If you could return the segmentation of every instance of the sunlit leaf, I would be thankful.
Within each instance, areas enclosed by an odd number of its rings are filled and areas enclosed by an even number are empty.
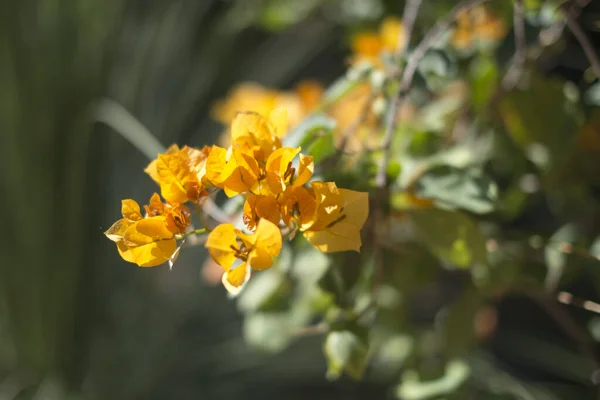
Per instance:
[[[409,215],[418,235],[434,254],[440,258],[459,268],[468,268],[474,263],[487,264],[486,241],[473,220],[463,213],[433,208],[411,211]]]
[[[368,345],[354,333],[348,330],[330,332],[327,336],[324,343],[324,352],[328,362],[327,378],[332,379],[338,379],[343,372],[347,372],[351,377],[357,380],[361,379],[367,364]]]
[[[441,201],[444,205],[454,207],[481,214],[493,211],[497,197],[497,187],[494,182],[480,172],[472,170],[463,170],[446,166],[440,166],[430,170],[417,181],[416,192],[420,197]]]

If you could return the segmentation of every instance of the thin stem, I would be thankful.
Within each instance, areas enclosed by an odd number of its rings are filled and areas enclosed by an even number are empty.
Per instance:
[[[202,229],[198,229],[180,234],[173,235],[176,240],[181,240],[189,236],[194,235],[205,233],[209,232],[210,231],[204,228]]]
[[[592,44],[587,36],[573,15],[566,10],[565,15],[567,25],[582,48],[587,58],[590,63],[592,70],[597,77],[600,78],[600,62]]]
[[[195,209],[198,216],[202,225],[203,225],[204,229],[210,232],[211,230],[208,225],[203,216],[202,210],[198,204],[194,203]]]
[[[384,135],[382,142],[384,153],[376,177],[376,187],[383,188],[386,183],[386,174],[387,166],[391,157],[391,146],[394,130],[395,130],[398,112],[401,107],[410,88],[419,63],[423,58],[431,47],[439,38],[442,33],[447,30],[460,14],[478,5],[491,0],[471,0],[461,2],[451,10],[448,16],[438,21],[432,29],[430,29],[426,35],[409,57],[401,79],[400,85],[391,98],[389,109],[386,117]],[[406,26],[407,30],[406,34],[409,38],[411,34],[408,30],[412,26]]]
[[[510,90],[516,86],[523,71],[527,57],[527,43],[525,31],[524,5],[522,0],[515,0],[513,8],[513,27],[515,39],[515,52],[512,64],[504,78],[502,84],[505,90]]]
[[[538,292],[524,291],[523,293],[536,302],[548,315],[552,317],[562,330],[568,336],[576,343],[580,353],[585,357],[590,359],[593,363],[596,369],[600,369],[600,363],[596,356],[595,345],[592,341],[587,333],[573,318],[558,302],[546,293]]]
[[[329,328],[328,324],[324,323],[318,323],[320,324],[293,329],[290,334],[295,337],[311,336],[323,334],[327,332]]]

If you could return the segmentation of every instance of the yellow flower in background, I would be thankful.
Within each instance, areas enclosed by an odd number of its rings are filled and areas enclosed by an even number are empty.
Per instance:
[[[452,38],[452,42],[455,47],[463,49],[471,47],[476,40],[498,41],[504,38],[507,32],[507,28],[505,22],[497,16],[486,6],[480,5],[462,13],[458,16],[456,26]]]
[[[242,112],[237,114],[233,121],[230,134],[232,146],[248,152],[253,151],[256,157],[265,160],[272,152],[281,147],[281,143],[280,139],[287,132],[288,122],[288,114],[286,108],[276,108],[269,113],[268,119],[257,113],[253,112]]]
[[[236,294],[244,283],[249,279],[251,269],[262,270],[270,268],[273,263],[273,259],[279,255],[282,245],[281,233],[278,226],[265,219],[261,219],[258,223],[254,234],[245,234],[228,223],[219,225],[209,234],[205,245],[212,259],[224,269],[223,284],[230,292]],[[235,266],[236,260],[242,262]]]
[[[381,66],[380,56],[381,52],[387,52],[392,53],[398,50],[400,40],[400,50],[402,50],[407,46],[405,29],[401,20],[395,17],[388,17],[382,21],[377,32],[360,32],[353,37],[351,43],[351,47],[353,54],[350,62],[355,63],[363,61],[367,61],[372,63],[377,66]]]
[[[169,260],[176,250],[176,241],[174,237],[174,233],[167,228],[166,216],[157,216],[145,218],[142,217],[139,205],[133,200],[127,199],[122,201],[122,212],[123,218],[111,226],[105,233],[108,238],[117,244],[117,248],[122,258],[126,261],[145,267],[157,266]]]
[[[256,83],[250,82],[242,83],[236,86],[228,93],[226,98],[217,102],[212,109],[212,117],[226,126],[241,112],[251,112],[256,113],[266,118],[277,108],[286,108],[288,121],[290,126],[295,126],[303,120],[320,102],[324,91],[322,85],[315,81],[307,80],[299,83],[293,91],[280,91],[264,87]],[[229,135],[224,135],[219,143],[223,147],[227,147],[231,144]]]

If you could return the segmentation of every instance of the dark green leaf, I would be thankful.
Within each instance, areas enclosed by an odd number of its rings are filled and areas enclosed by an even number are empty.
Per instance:
[[[283,140],[283,144],[288,147],[293,147],[300,146],[305,147],[315,140],[317,134],[325,134],[329,132],[332,132],[336,125],[336,121],[329,117],[323,114],[314,114],[302,122],[286,135]]]
[[[432,399],[451,394],[460,388],[470,375],[470,368],[464,361],[458,360],[452,360],[446,366],[445,373],[441,378],[430,381],[420,381],[416,371],[408,371],[402,376],[402,383],[397,387],[396,394],[401,400],[419,400]]]
[[[447,166],[440,166],[430,170],[421,177],[417,183],[416,191],[419,196],[439,201],[448,206],[455,208],[461,208],[465,210],[480,214],[491,212],[494,208],[497,195],[497,188],[494,182],[479,172],[472,170],[464,170]]]
[[[319,162],[336,153],[336,150],[334,138],[332,131],[328,131],[323,134],[315,139],[307,148],[305,152],[313,157],[315,163],[319,163]]]
[[[349,330],[344,330],[340,331],[334,331],[328,334],[324,343],[324,353],[328,362],[328,368],[327,375],[328,379],[337,379],[345,371],[353,378],[357,380],[361,379],[367,364],[368,344],[357,335]]]
[[[473,220],[463,213],[439,209],[424,209],[411,212],[409,215],[416,232],[421,239],[437,257],[460,268],[468,268],[474,263],[487,264],[486,241]]]
[[[547,273],[545,283],[546,287],[554,289],[558,284],[563,274],[564,268],[565,268],[568,256],[562,247],[565,245],[572,245],[577,238],[578,232],[573,224],[567,224],[559,229],[552,235],[547,244],[544,251],[545,259],[547,266]]]

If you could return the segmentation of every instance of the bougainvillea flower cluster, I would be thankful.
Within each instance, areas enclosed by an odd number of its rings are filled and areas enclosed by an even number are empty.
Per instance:
[[[292,239],[299,233],[316,248],[324,252],[359,251],[362,244],[360,231],[368,216],[368,193],[338,188],[335,183],[312,180],[314,168],[313,157],[301,153],[301,147],[283,147],[281,140],[287,130],[287,111],[283,108],[276,108],[266,117],[254,112],[240,112],[234,117],[230,130],[231,147],[208,146],[201,149],[173,145],[164,154],[160,154],[145,170],[158,185],[164,202],[156,192],[152,195],[142,214],[140,206],[132,199],[122,201],[122,218],[106,231],[106,236],[117,244],[118,252],[124,260],[142,266],[156,266],[173,259],[178,253],[178,243],[190,234],[207,233],[205,245],[214,261],[224,269],[223,283],[230,292],[236,293],[251,276],[251,271],[270,268],[281,251],[283,238]],[[205,196],[222,189],[227,197],[244,196],[243,230],[237,228],[231,223],[223,223],[212,229],[191,230],[191,211],[186,204],[190,204],[200,213]]]

